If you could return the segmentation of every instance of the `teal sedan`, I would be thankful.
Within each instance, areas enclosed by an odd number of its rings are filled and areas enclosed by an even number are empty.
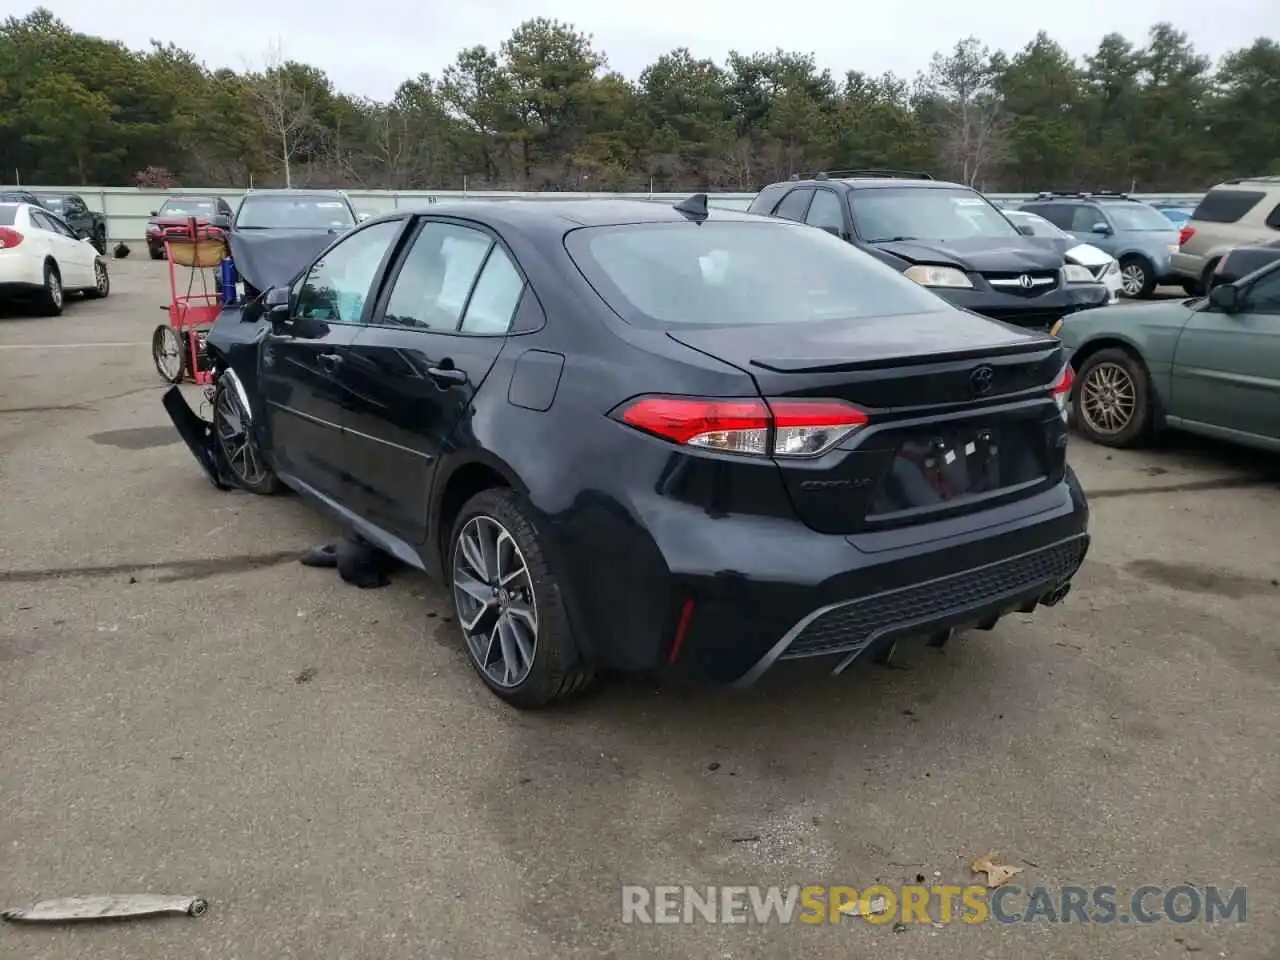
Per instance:
[[[1076,428],[1091,441],[1110,447],[1138,447],[1162,427],[1170,427],[1262,449],[1280,451],[1280,261],[1232,282],[1217,287],[1206,297],[1085,310],[1060,319],[1051,332],[1062,340],[1076,376],[1071,407]]]

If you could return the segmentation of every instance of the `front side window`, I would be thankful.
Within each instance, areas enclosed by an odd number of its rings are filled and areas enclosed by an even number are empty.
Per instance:
[[[805,218],[806,223],[813,226],[840,234],[844,232],[844,223],[842,207],[840,199],[833,191],[822,189],[816,191]]]
[[[1093,231],[1096,225],[1107,226],[1106,218],[1096,206],[1090,205],[1079,205],[1074,208],[1071,230],[1080,233],[1088,233]]]
[[[1021,236],[997,208],[975,191],[951,188],[905,188],[877,187],[854,190],[851,195],[853,218],[861,238],[870,243],[912,239],[946,241],[984,238],[1011,238]]]
[[[824,231],[763,219],[757,222],[647,223],[620,226],[580,228],[568,234],[564,245],[585,277],[610,307],[627,322],[649,327],[800,323],[824,320],[849,320],[950,310],[940,298],[871,256]]]
[[[331,249],[310,268],[297,291],[293,312],[295,316],[342,323],[359,323],[380,266],[401,228],[403,222],[394,220],[382,222],[352,234]]]
[[[1257,279],[1250,285],[1244,298],[1244,310],[1248,312],[1271,314],[1280,314],[1280,267],[1276,267]]]

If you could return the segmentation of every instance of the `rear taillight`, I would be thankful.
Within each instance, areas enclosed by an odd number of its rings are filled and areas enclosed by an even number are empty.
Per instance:
[[[1069,399],[1074,380],[1074,374],[1070,364],[1066,365],[1051,389],[1051,394],[1059,410],[1064,423],[1068,418],[1068,409]]]
[[[1196,232],[1195,229],[1189,226],[1183,226],[1179,232],[1179,246],[1183,246],[1193,237]]]
[[[23,240],[23,234],[15,230],[8,228],[0,228],[0,249],[11,249],[20,245]]]
[[[614,419],[677,444],[713,451],[763,457],[811,457],[825,452],[868,422],[868,415],[857,407],[840,400],[760,399],[710,399],[685,397],[647,396],[626,403],[611,414]]]

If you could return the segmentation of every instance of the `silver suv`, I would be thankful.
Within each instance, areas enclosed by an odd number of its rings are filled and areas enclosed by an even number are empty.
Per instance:
[[[1192,295],[1202,295],[1221,256],[1234,247],[1262,245],[1280,238],[1280,175],[1229,180],[1214,187],[1200,201],[1189,220],[1181,229],[1179,249],[1172,257],[1172,270],[1186,291]]]
[[[1157,286],[1171,280],[1171,257],[1178,249],[1179,232],[1170,220],[1152,206],[1119,193],[1046,193],[1019,207],[1022,211],[1040,216],[1081,241],[1102,249],[1119,262],[1123,294],[1128,297],[1150,297]]]

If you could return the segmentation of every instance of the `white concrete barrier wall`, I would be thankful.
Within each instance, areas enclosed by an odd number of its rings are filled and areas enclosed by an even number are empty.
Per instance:
[[[144,239],[146,219],[170,196],[222,196],[234,208],[245,192],[239,189],[193,187],[173,190],[148,190],[124,187],[30,187],[33,191],[78,193],[91,209],[106,213],[109,240],[136,243]],[[398,209],[423,207],[434,203],[467,200],[530,199],[543,200],[598,198],[663,200],[675,203],[690,193],[610,193],[413,191],[347,190],[356,209],[378,214]],[[712,207],[746,210],[756,193],[710,193],[709,202]],[[1132,194],[1136,199],[1173,202],[1192,208],[1203,194]],[[988,194],[996,202],[1020,202],[1032,199],[1035,194]]]

